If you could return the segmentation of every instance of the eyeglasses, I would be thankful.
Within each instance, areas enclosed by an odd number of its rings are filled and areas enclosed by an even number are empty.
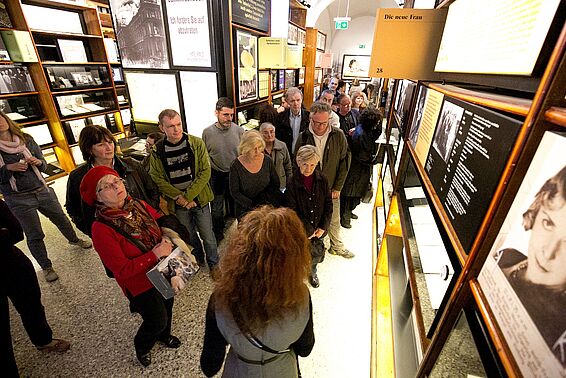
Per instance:
[[[313,124],[313,126],[322,127],[326,126],[328,125],[328,121],[320,122],[316,122],[318,121],[311,120],[311,121]]]
[[[99,189],[97,189],[97,193],[108,190],[113,189],[118,189],[120,185],[125,185],[125,181],[124,180],[120,178],[116,178],[116,179],[101,185]]]

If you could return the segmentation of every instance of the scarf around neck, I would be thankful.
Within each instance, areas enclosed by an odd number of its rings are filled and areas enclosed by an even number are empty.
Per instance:
[[[0,151],[9,154],[14,154],[21,153],[26,159],[33,156],[27,147],[25,143],[21,143],[20,139],[17,135],[11,134],[13,141],[6,141],[0,140]],[[47,188],[46,182],[37,166],[29,164],[28,169],[31,168],[41,183]],[[17,186],[16,179],[13,174],[9,179],[10,184],[11,188],[14,192],[18,192]],[[0,153],[0,168],[6,165],[3,158]]]
[[[160,227],[140,201],[134,199],[130,196],[127,196],[124,206],[120,209],[110,208],[104,205],[97,204],[96,214],[96,218],[120,230],[145,246],[147,250],[152,250],[154,246],[160,242],[162,238],[162,233]]]

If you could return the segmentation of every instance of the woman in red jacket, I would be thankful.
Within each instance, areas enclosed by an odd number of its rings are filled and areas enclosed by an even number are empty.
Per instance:
[[[81,181],[80,190],[81,196],[85,203],[96,208],[96,219],[92,226],[92,242],[105,267],[109,269],[126,296],[130,301],[130,308],[142,316],[143,321],[134,339],[136,355],[143,367],[151,364],[151,349],[158,340],[171,348],[177,348],[182,344],[178,338],[170,334],[173,302],[173,298],[166,300],[154,287],[145,274],[155,266],[160,258],[168,256],[172,249],[172,244],[166,240],[162,240],[161,230],[156,221],[160,216],[155,209],[144,202],[130,197],[119,174],[111,168],[104,166],[97,166],[90,169]]]

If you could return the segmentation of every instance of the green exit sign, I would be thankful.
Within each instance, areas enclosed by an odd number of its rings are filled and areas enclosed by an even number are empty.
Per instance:
[[[348,29],[349,23],[349,21],[335,21],[335,29],[338,30],[343,30]]]

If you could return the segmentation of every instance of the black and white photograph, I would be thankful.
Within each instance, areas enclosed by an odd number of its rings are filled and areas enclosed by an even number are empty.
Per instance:
[[[5,1],[3,0],[1,1],[0,2],[0,27],[5,28],[12,28],[12,24],[8,13],[6,7]]]
[[[479,282],[521,372],[525,376],[536,376],[557,377],[566,375],[566,318],[563,313],[566,306],[566,208],[566,158],[563,152],[566,147],[566,136],[547,131],[541,142],[508,213],[479,277]]]
[[[445,101],[443,105],[433,141],[433,146],[446,163],[447,162],[454,143],[459,126],[464,110],[463,108],[448,101]]]
[[[30,92],[35,90],[32,80],[27,67],[25,66],[19,66],[9,65],[7,66],[0,66],[0,94],[4,94],[26,92]]]
[[[411,125],[409,132],[409,140],[412,146],[415,147],[417,142],[419,129],[420,129],[422,118],[425,108],[425,104],[428,88],[422,85],[419,88],[416,108],[415,108]]]
[[[239,31],[236,32],[237,44],[237,53],[239,93],[239,101],[240,103],[258,99],[257,66],[257,37],[250,34]]]
[[[165,35],[165,31],[161,1],[121,0],[110,0],[110,5],[112,13],[114,17],[114,24],[123,67],[128,68],[169,68],[167,47]]]

